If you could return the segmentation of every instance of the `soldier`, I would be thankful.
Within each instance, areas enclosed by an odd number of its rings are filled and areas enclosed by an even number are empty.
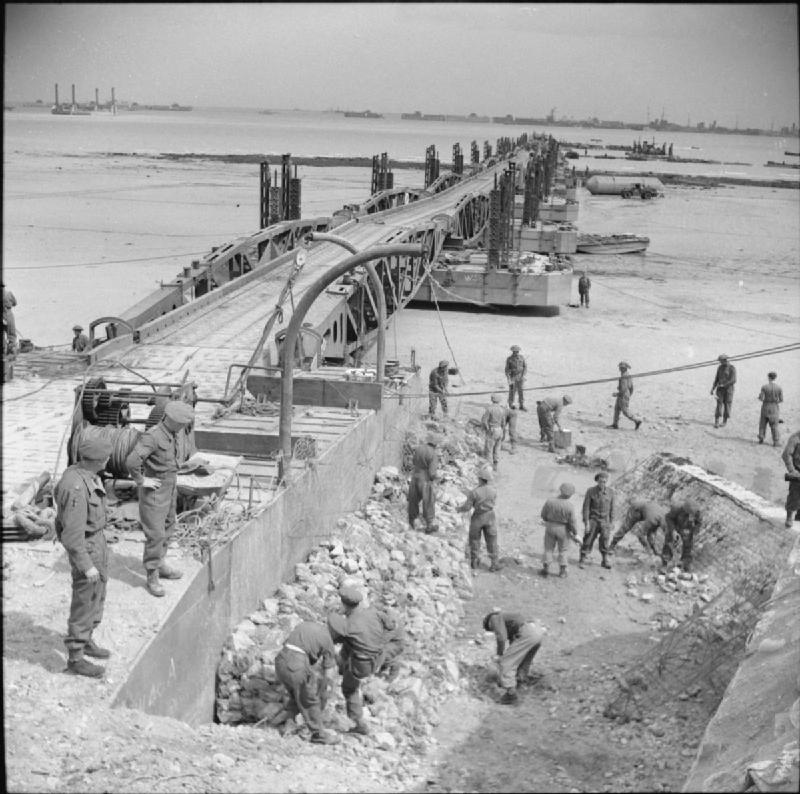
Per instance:
[[[491,405],[486,408],[482,417],[481,424],[485,432],[485,438],[484,455],[487,459],[492,461],[495,471],[498,465],[499,452],[502,444],[504,428],[509,410],[500,405],[500,398],[496,395],[491,395]]]
[[[589,294],[591,286],[591,281],[587,274],[587,270],[584,270],[578,281],[578,288],[580,299],[580,305],[589,308]]]
[[[408,498],[408,520],[411,530],[415,529],[415,522],[420,512],[420,503],[422,503],[422,512],[426,533],[431,533],[437,531],[437,526],[435,518],[435,494],[434,485],[438,471],[438,456],[436,448],[439,439],[433,434],[429,432],[424,443],[419,444],[414,451],[412,458],[412,474],[409,481]]]
[[[468,539],[471,569],[476,572],[479,568],[481,535],[484,537],[491,562],[491,571],[495,572],[500,570],[498,555],[498,549],[496,519],[494,508],[497,496],[497,490],[491,485],[492,479],[492,471],[486,466],[478,473],[479,483],[477,487],[466,494],[466,501],[456,508],[458,512],[467,512],[473,510],[470,519]]]
[[[665,509],[655,502],[642,499],[633,499],[630,504],[625,519],[620,527],[612,537],[608,550],[609,555],[613,554],[618,543],[628,532],[637,527],[637,535],[641,538],[643,534],[647,541],[642,543],[651,550],[654,554],[659,555],[654,542],[657,531],[661,529],[666,535]]]
[[[786,511],[786,528],[792,528],[796,513],[800,507],[800,430],[790,436],[782,454],[782,459],[787,470],[785,478],[789,483],[789,488],[785,507]]]
[[[540,441],[548,443],[548,452],[555,452],[554,439],[554,426],[561,430],[560,419],[562,408],[572,403],[572,398],[568,395],[563,395],[561,400],[550,397],[544,398],[537,402],[537,417],[539,422],[540,432]]]
[[[184,429],[194,420],[194,411],[186,402],[174,400],[168,403],[161,421],[141,436],[125,461],[125,465],[138,487],[140,520],[146,537],[143,554],[143,562],[147,577],[146,588],[151,595],[162,598],[166,593],[159,579],[179,579],[183,573],[168,566],[164,561],[169,540],[175,528],[177,493],[177,471],[196,451],[192,437],[185,434]]]
[[[718,358],[719,363],[710,395],[716,395],[715,422],[714,427],[719,428],[721,416],[723,428],[731,415],[732,402],[736,377],[736,371],[734,366],[728,362],[728,356],[722,353]]]
[[[558,546],[558,560],[560,568],[559,577],[567,577],[566,550],[568,537],[580,544],[577,535],[577,522],[573,505],[568,501],[575,491],[574,485],[570,483],[562,483],[559,487],[559,496],[545,501],[541,513],[541,517],[545,524],[545,533],[542,575],[547,577],[554,550]]]
[[[89,350],[90,346],[89,338],[83,333],[83,328],[81,325],[75,324],[72,329],[74,334],[72,341],[72,348],[73,352],[81,353]]]
[[[773,446],[778,446],[780,442],[779,424],[780,418],[780,405],[783,401],[782,388],[775,383],[777,372],[768,372],[768,383],[762,386],[758,399],[762,402],[759,424],[758,437],[759,443],[763,443],[767,425],[769,425],[772,437]]]
[[[673,547],[676,535],[680,536],[682,543],[680,566],[686,573],[691,571],[694,536],[702,521],[701,510],[690,500],[674,505],[665,515],[666,531],[664,543],[661,554],[662,564],[665,570],[669,567],[673,554]]]
[[[611,527],[614,519],[614,495],[612,490],[607,487],[608,475],[604,472],[599,472],[594,479],[597,484],[587,490],[583,504],[583,510],[584,536],[579,559],[579,567],[583,569],[586,558],[592,550],[595,539],[599,537],[599,545],[602,558],[602,567],[608,569],[612,568],[607,559],[608,550],[607,546]]]
[[[505,612],[497,607],[485,616],[483,623],[484,630],[495,633],[498,668],[498,674],[500,686],[507,689],[499,701],[504,704],[513,704],[518,700],[517,687],[527,683],[532,662],[544,639],[545,631],[543,627],[531,621],[527,621],[523,615],[515,612]]]
[[[618,365],[620,372],[620,376],[618,382],[617,391],[613,394],[616,398],[614,409],[614,416],[611,428],[615,429],[619,429],[618,424],[620,413],[635,423],[635,430],[637,431],[642,423],[642,419],[637,418],[629,412],[629,402],[634,390],[631,374],[629,374],[630,364],[625,361],[621,361]]]
[[[3,283],[2,287],[3,295],[3,317],[6,335],[6,348],[3,352],[4,355],[15,355],[17,344],[17,336],[14,311],[13,308],[17,305],[17,301],[12,291],[6,288]]]
[[[510,443],[510,447],[509,451],[512,455],[516,453],[517,427],[518,414],[516,408],[507,408],[506,418],[503,427],[502,441],[505,441],[507,435]]]
[[[363,595],[357,587],[343,585],[339,590],[344,612],[328,615],[327,623],[333,643],[342,644],[340,658],[340,670],[342,674],[342,690],[346,703],[347,716],[356,723],[350,732],[367,735],[371,732],[364,718],[360,682],[386,667],[403,650],[402,634],[397,622],[385,611],[362,605]]]
[[[310,742],[324,744],[337,744],[340,737],[322,727],[322,716],[329,692],[333,685],[337,665],[335,648],[328,628],[319,622],[303,621],[291,631],[275,659],[275,670],[278,678],[287,690],[288,701],[284,709],[269,722],[276,725],[279,719],[294,718],[299,711],[311,731]]]
[[[57,536],[67,551],[72,575],[72,596],[65,644],[68,650],[67,670],[75,674],[90,677],[101,677],[105,672],[104,668],[87,661],[84,656],[102,659],[110,658],[110,651],[95,644],[92,634],[102,620],[106,593],[108,553],[104,531],[106,524],[106,492],[98,475],[104,468],[112,451],[112,444],[105,440],[81,437],[77,450],[78,462],[67,468],[54,491],[57,514],[55,525]]]
[[[520,348],[517,344],[510,347],[511,355],[507,357],[505,365],[505,374],[509,387],[508,403],[510,408],[514,408],[514,395],[517,394],[519,403],[519,410],[524,411],[528,411],[524,406],[524,397],[523,390],[527,369],[525,358],[520,355]]]
[[[445,418],[448,414],[448,407],[447,398],[449,383],[448,370],[449,362],[445,360],[441,360],[436,368],[432,369],[429,376],[429,412],[432,419],[435,415],[437,400],[441,405],[442,413]]]

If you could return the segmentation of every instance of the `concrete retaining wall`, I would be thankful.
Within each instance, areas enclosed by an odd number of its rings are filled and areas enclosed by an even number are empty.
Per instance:
[[[401,461],[405,432],[420,401],[408,398],[401,404],[396,400],[387,400],[382,411],[368,415],[289,486],[262,513],[247,523],[229,543],[213,552],[211,562],[200,569],[154,638],[141,650],[126,681],[119,686],[112,703],[197,724],[212,721],[214,712],[214,677],[223,643],[238,622],[257,607],[261,599],[272,594],[282,581],[293,576],[293,565],[305,558],[311,548],[331,534],[339,516],[353,509],[368,496],[377,470],[383,465],[396,465]],[[409,393],[422,392],[418,377],[409,378]]]

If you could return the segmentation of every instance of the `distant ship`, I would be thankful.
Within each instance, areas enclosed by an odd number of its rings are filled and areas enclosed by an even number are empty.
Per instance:
[[[350,118],[383,118],[383,114],[375,113],[369,110],[364,111],[345,111],[343,116]]]
[[[406,120],[442,121],[446,121],[448,117],[444,114],[423,114],[418,111],[411,113],[405,113],[401,114],[401,119]]]
[[[133,111],[138,110],[161,111],[192,111],[194,106],[183,106],[173,102],[171,105],[144,105],[134,102],[130,104],[129,109]]]

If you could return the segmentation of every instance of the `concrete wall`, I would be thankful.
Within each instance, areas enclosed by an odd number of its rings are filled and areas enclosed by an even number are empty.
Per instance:
[[[759,791],[798,791],[798,706],[800,694],[800,575],[800,539],[795,535],[795,544],[787,562],[781,568],[772,597],[747,646],[745,658],[728,686],[718,709],[707,727],[696,758],[683,789],[688,792],[748,791],[748,775]]]
[[[155,637],[141,650],[126,681],[119,686],[112,703],[197,724],[214,720],[214,678],[223,643],[240,619],[256,609],[261,599],[272,594],[282,581],[292,578],[294,565],[305,558],[310,550],[333,532],[339,516],[354,509],[370,492],[376,470],[383,465],[399,465],[405,434],[414,411],[419,411],[418,399],[389,399],[380,412],[369,414],[311,465],[260,514],[246,524],[230,542],[213,551],[211,563],[199,570]],[[409,378],[408,391],[413,394],[422,392],[418,377]]]

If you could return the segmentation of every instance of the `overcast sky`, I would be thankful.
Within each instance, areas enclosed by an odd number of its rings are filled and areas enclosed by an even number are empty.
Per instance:
[[[799,122],[797,7],[793,4],[459,4],[329,3],[187,4],[5,4],[5,101],[53,100],[53,83],[59,83],[61,99],[69,96],[70,84],[75,83],[79,101],[92,100],[96,86],[104,100],[115,86],[117,100],[233,107],[373,110],[380,112],[469,113],[544,117],[554,107],[556,116],[641,122],[662,116],[679,124],[715,121],[722,126],[777,128]]]

